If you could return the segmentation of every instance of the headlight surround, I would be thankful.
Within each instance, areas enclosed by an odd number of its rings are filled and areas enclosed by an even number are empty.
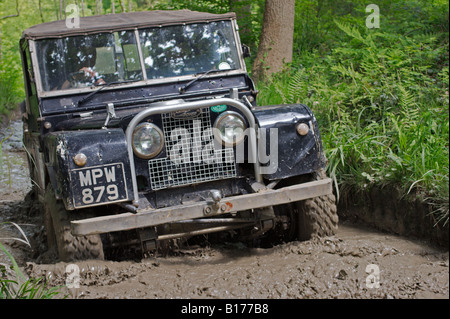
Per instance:
[[[132,141],[132,145],[134,152],[139,158],[146,159],[150,159],[158,155],[161,151],[164,145],[164,137],[163,133],[159,127],[154,124],[150,123],[142,123],[137,125],[133,132]]]
[[[244,140],[246,133],[247,126],[245,120],[239,113],[231,111],[221,113],[214,123],[214,135],[216,139],[224,145],[229,146],[234,146],[238,144]]]

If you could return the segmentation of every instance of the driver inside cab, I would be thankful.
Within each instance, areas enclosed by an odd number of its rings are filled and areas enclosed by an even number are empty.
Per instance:
[[[96,57],[97,53],[95,47],[90,47],[83,50],[85,52],[78,52],[78,53],[73,64],[77,66],[79,69],[69,74],[69,78],[64,82],[60,89],[64,90],[69,88],[80,87],[104,85],[107,82],[95,70]]]

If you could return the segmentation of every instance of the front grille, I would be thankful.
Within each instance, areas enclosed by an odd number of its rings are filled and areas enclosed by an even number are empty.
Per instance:
[[[154,159],[149,161],[150,183],[152,189],[155,190],[209,181],[234,177],[236,176],[236,167],[233,148],[214,148],[212,128],[209,108],[204,108],[187,114],[188,118],[183,118],[182,114],[172,114],[170,113],[162,114],[162,119],[165,142],[166,154],[165,158]]]

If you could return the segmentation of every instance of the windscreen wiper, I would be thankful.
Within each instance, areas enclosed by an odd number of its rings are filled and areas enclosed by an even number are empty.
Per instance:
[[[227,69],[225,70],[213,68],[205,72],[200,72],[195,74],[196,76],[199,75],[201,75],[200,76],[192,80],[183,86],[179,88],[179,90],[180,94],[185,93],[186,90],[194,84],[194,83],[203,78],[207,75],[214,72],[219,72],[235,70],[236,69]]]
[[[130,83],[140,81],[142,80],[140,79],[137,80],[119,81],[111,82],[104,85],[100,88],[97,90],[92,92],[83,98],[81,99],[76,102],[77,107],[78,107],[83,103],[92,98],[94,95],[103,90],[103,89],[112,85]]]

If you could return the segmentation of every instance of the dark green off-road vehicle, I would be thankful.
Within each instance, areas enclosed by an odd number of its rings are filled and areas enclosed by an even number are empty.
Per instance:
[[[317,122],[311,110],[304,104],[280,105],[257,107],[256,102],[257,91],[247,73],[244,59],[249,51],[240,42],[235,14],[211,14],[184,10],[125,13],[81,18],[79,26],[68,28],[64,20],[41,24],[25,30],[20,42],[27,98],[24,116],[24,143],[29,153],[30,174],[43,209],[49,246],[56,248],[62,260],[102,258],[122,247],[136,247],[144,252],[157,249],[159,244],[170,240],[211,233],[220,233],[224,239],[284,241],[333,234],[338,221],[331,180],[324,173],[325,161]]]

